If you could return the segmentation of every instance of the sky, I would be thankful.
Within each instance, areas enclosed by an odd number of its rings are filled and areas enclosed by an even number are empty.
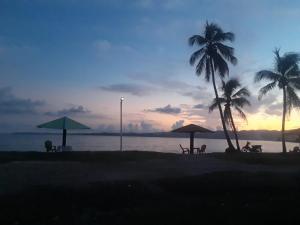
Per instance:
[[[88,125],[95,131],[119,131],[120,97],[124,95],[123,110],[124,129],[128,132],[144,132],[167,131],[180,126],[194,123],[214,130],[221,129],[218,112],[208,113],[208,106],[214,97],[212,84],[205,81],[204,76],[195,76],[195,68],[189,65],[189,57],[196,49],[189,46],[187,41],[190,36],[201,33],[206,21],[217,23],[226,31],[234,32],[237,39],[231,44],[235,49],[235,54],[238,59],[238,64],[230,67],[230,77],[239,79],[242,84],[250,89],[252,106],[244,109],[248,118],[247,122],[236,118],[238,130],[268,129],[277,130],[281,129],[282,95],[276,89],[260,101],[257,100],[258,90],[264,83],[253,83],[255,73],[262,69],[272,69],[274,63],[272,50],[278,46],[282,53],[300,51],[299,43],[300,37],[300,1],[254,0],[250,1],[238,0],[0,0],[0,132],[36,131],[36,125],[62,116],[68,116]],[[287,129],[300,127],[299,111],[293,111],[287,122]]]

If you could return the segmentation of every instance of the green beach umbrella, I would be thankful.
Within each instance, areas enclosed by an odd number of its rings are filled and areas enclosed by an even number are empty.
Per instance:
[[[66,142],[67,130],[76,129],[90,129],[90,128],[78,122],[67,117],[63,117],[58,119],[36,126],[39,128],[58,129],[64,130],[63,131],[63,133],[62,146],[66,146]]]

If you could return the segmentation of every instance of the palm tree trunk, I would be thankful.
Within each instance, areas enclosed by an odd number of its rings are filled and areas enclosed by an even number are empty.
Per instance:
[[[236,142],[237,150],[240,151],[240,147],[238,137],[237,131],[235,126],[231,110],[229,107],[230,117],[231,122],[235,137]]]
[[[218,92],[216,86],[215,79],[214,68],[212,63],[212,59],[210,59],[210,64],[212,75],[213,86],[218,107],[220,115],[223,128],[226,140],[227,140],[228,145],[229,149],[234,150],[236,150],[235,149],[232,143],[227,130],[224,117],[222,110],[221,105],[219,101]]]
[[[281,130],[282,134],[282,152],[284,153],[288,152],[286,150],[285,133],[285,125],[286,109],[286,88],[284,85],[283,90],[283,108],[282,123],[282,132]]]

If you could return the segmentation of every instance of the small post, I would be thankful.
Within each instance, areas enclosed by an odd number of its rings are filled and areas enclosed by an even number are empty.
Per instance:
[[[123,132],[122,117],[122,107],[124,99],[124,97],[121,97],[120,100],[120,151],[124,150],[123,149],[122,142]]]
[[[67,130],[65,129],[63,129],[63,137],[62,146],[65,147],[66,146],[66,142]]]
[[[194,132],[191,132],[190,135],[190,154],[194,154]]]

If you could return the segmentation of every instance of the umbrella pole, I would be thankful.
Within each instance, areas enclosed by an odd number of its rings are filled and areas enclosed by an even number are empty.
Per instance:
[[[190,154],[193,154],[194,152],[194,132],[191,132],[190,135]]]
[[[63,135],[62,146],[65,147],[66,146],[66,142],[67,130],[65,129],[63,129]]]

